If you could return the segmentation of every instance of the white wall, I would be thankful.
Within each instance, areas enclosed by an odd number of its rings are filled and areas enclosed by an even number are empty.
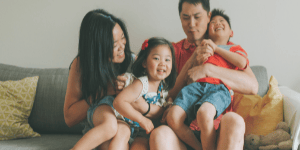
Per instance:
[[[178,41],[186,37],[182,29],[178,14],[178,0],[85,0],[85,1],[73,0],[0,0],[0,63],[10,64],[25,67],[53,68],[60,67],[68,67],[70,63],[77,53],[79,27],[83,17],[89,11],[96,8],[103,8],[124,20],[127,26],[130,38],[131,47],[134,52],[138,51],[144,39],[154,36],[161,36],[173,41]],[[273,74],[281,85],[286,85],[299,92],[300,92],[300,70],[298,66],[300,63],[299,39],[300,32],[299,28],[300,22],[298,8],[300,5],[300,1],[296,0],[254,0],[250,1],[232,0],[211,0],[211,8],[222,8],[230,17],[233,30],[235,35],[231,40],[237,44],[239,44],[248,52],[250,65],[264,65],[268,70],[269,76]]]

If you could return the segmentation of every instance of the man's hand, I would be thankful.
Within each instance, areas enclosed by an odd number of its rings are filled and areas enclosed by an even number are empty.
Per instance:
[[[152,133],[151,132],[154,128],[154,126],[151,120],[145,117],[143,117],[143,119],[139,122],[138,122],[141,127],[146,131],[146,134]]]
[[[195,57],[194,61],[195,61],[193,66],[202,65],[210,56],[214,55],[214,53],[216,45],[210,40],[203,40],[199,46],[198,45],[195,51]]]
[[[163,114],[160,122],[163,124],[166,124],[166,117],[169,111],[172,106],[172,104],[171,104],[167,106],[166,107]],[[168,102],[173,102],[173,99],[170,97],[168,97],[166,98]]]
[[[197,66],[201,65],[208,60],[209,57],[212,56],[210,53],[205,53],[201,54],[197,54],[196,59],[196,63],[195,61],[196,65],[193,66]]]
[[[204,47],[202,46],[208,46],[212,48],[213,52],[215,52],[217,47],[217,45],[210,39],[205,39],[201,42],[200,46]]]
[[[206,68],[207,64],[202,64],[204,65],[196,66],[188,70],[187,75],[188,80],[187,81],[187,85],[191,83],[195,82],[199,79],[202,78],[207,77],[206,70]]]

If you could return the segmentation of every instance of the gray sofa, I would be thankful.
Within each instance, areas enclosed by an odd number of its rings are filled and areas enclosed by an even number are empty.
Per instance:
[[[49,68],[45,69],[37,68],[26,68],[3,64],[0,63],[0,81],[11,80],[18,80],[32,76],[39,76],[37,87],[36,95],[31,114],[29,118],[29,123],[33,130],[41,134],[41,137],[11,140],[4,141],[0,141],[0,150],[65,150],[69,149],[81,138],[82,134],[81,132],[83,128],[80,124],[70,128],[66,125],[64,120],[63,109],[64,101],[68,79],[68,75],[69,71],[68,68]],[[259,90],[258,94],[262,96],[265,95],[268,89],[268,77],[266,68],[262,66],[251,66],[252,69],[256,76],[259,83]],[[298,142],[295,147],[296,150],[299,143],[298,137],[300,132],[295,129],[298,132],[293,133],[294,141]],[[290,127],[300,125],[295,119],[289,123]],[[292,105],[300,104],[300,99],[295,99],[297,100],[288,103]],[[289,93],[291,91],[289,88],[285,87]],[[289,109],[285,108],[285,112]]]

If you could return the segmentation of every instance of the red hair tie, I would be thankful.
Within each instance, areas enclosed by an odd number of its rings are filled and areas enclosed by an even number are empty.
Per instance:
[[[145,50],[148,46],[148,39],[146,39],[142,45],[142,50]]]

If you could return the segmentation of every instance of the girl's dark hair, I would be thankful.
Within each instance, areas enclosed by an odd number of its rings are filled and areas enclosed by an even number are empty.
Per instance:
[[[132,67],[132,72],[134,76],[138,78],[139,77],[147,75],[146,70],[143,66],[143,62],[146,61],[149,54],[152,49],[160,45],[166,45],[170,48],[172,56],[172,69],[170,74],[164,81],[164,90],[168,90],[172,89],[175,83],[177,75],[175,58],[175,54],[173,45],[167,40],[163,38],[159,37],[153,37],[148,40],[148,47],[143,50],[139,50],[141,51],[139,52],[137,58],[133,64]]]
[[[80,63],[81,81],[82,84],[81,89],[83,97],[82,98],[86,100],[88,104],[91,104],[88,99],[90,95],[92,99],[92,103],[98,102],[101,98],[107,95],[107,87],[109,82],[114,86],[113,80],[119,75],[125,72],[129,66],[132,61],[128,35],[125,24],[118,18],[101,9],[97,9],[91,11],[86,14],[82,21],[80,29],[79,38],[78,54],[77,57]],[[123,31],[123,32],[127,42],[126,43],[124,52],[125,54],[125,59],[122,63],[118,64],[114,64],[111,60],[113,59],[113,47],[114,43],[113,34],[113,29],[118,23]]]

